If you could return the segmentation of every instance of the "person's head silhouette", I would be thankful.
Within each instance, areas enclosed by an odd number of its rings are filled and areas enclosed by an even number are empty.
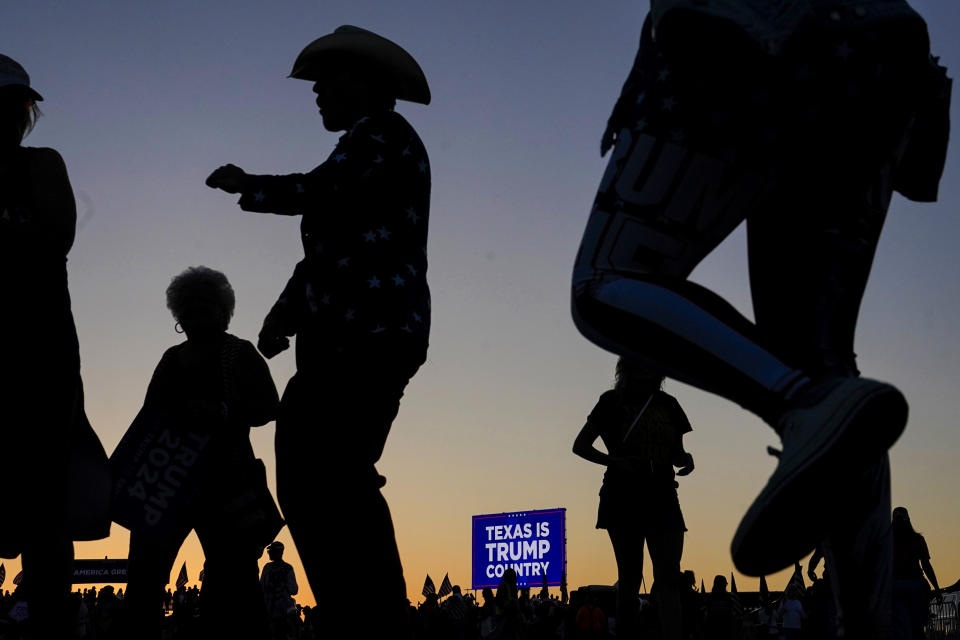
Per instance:
[[[651,390],[655,390],[661,388],[665,379],[663,375],[652,371],[628,359],[622,357],[617,360],[615,375],[615,388],[622,393],[630,394],[634,393],[649,394]]]
[[[204,266],[189,268],[174,278],[167,289],[167,304],[179,326],[186,334],[189,340],[204,342],[222,335],[226,330],[233,314],[235,303],[234,291],[224,274]]]
[[[430,92],[422,70],[410,54],[397,44],[372,32],[353,26],[345,25],[309,44],[298,56],[290,77],[312,81],[317,103],[326,129],[336,131],[349,129],[362,117],[393,108],[397,99],[429,104]]]
[[[713,582],[712,593],[726,593],[727,582],[726,578],[722,575],[716,575]]]
[[[275,541],[267,547],[268,558],[269,557],[271,561],[281,561],[284,551],[284,546],[282,542],[278,541]]]
[[[35,104],[43,99],[30,85],[29,75],[19,63],[5,55],[0,54],[0,144],[4,148],[17,147],[23,138],[32,128],[41,113]]]
[[[892,521],[891,525],[895,543],[896,544],[898,540],[902,541],[913,536],[917,533],[913,526],[908,512],[905,507],[899,506],[894,509],[892,513]]]

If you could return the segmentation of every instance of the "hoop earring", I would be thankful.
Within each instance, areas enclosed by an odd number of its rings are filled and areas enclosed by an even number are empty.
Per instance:
[[[178,322],[176,323],[175,324],[175,332],[179,334],[183,334],[184,332],[182,325]]]

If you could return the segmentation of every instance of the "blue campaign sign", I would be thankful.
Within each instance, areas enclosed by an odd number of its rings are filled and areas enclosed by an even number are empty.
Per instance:
[[[544,574],[550,586],[559,586],[565,569],[565,508],[472,516],[472,588],[497,587],[506,569],[512,568],[517,572],[517,587],[542,587]]]

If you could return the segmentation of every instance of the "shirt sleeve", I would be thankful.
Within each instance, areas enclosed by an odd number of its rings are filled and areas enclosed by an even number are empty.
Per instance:
[[[692,427],[687,416],[676,399],[668,394],[664,393],[666,397],[669,409],[671,422],[675,425],[678,433],[681,436],[692,431]]]
[[[173,375],[174,371],[177,347],[175,346],[166,350],[155,369],[148,386],[143,406],[167,406],[179,396],[176,392],[175,380]]]
[[[287,578],[287,590],[290,596],[297,595],[298,591],[298,587],[295,576],[292,566],[288,565]]]
[[[246,426],[261,426],[275,419],[279,405],[278,393],[267,364],[252,344],[245,340],[240,345],[236,366],[236,396],[228,409],[231,415]]]
[[[291,215],[298,215],[308,212],[321,211],[337,201],[342,193],[351,193],[364,181],[372,177],[392,153],[397,141],[387,140],[375,121],[364,117],[346,134],[342,136],[334,150],[325,162],[307,174],[271,175],[249,175],[246,189],[242,192],[239,204],[245,211]]]
[[[598,432],[604,432],[609,429],[611,425],[619,419],[619,408],[615,391],[608,391],[600,396],[597,403],[588,416],[587,421],[593,424],[597,427]]]
[[[24,148],[22,161],[26,169],[25,173],[17,178],[25,183],[22,187],[28,191],[30,204],[26,212],[11,216],[10,211],[0,210],[0,232],[17,238],[16,242],[25,246],[34,246],[40,250],[66,254],[72,246],[75,234],[76,216],[76,204],[63,159],[55,150],[47,148]]]
[[[268,313],[264,321],[264,328],[269,327],[285,336],[292,336],[298,333],[307,314],[307,301],[306,297],[308,281],[306,274],[307,266],[305,260],[301,260],[296,266],[292,275],[278,299]]]

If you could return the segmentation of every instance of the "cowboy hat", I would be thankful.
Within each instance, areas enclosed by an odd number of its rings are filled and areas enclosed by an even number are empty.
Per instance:
[[[342,25],[330,34],[321,37],[306,46],[297,57],[289,77],[313,81],[320,80],[325,73],[330,54],[347,54],[372,64],[387,75],[394,85],[394,98],[428,105],[431,97],[427,81],[421,68],[412,56],[397,44],[368,30],[349,25]]]
[[[23,86],[30,98],[35,101],[42,101],[43,99],[40,94],[30,87],[30,81],[29,76],[23,67],[17,62],[6,55],[0,54],[0,87],[5,86]]]

